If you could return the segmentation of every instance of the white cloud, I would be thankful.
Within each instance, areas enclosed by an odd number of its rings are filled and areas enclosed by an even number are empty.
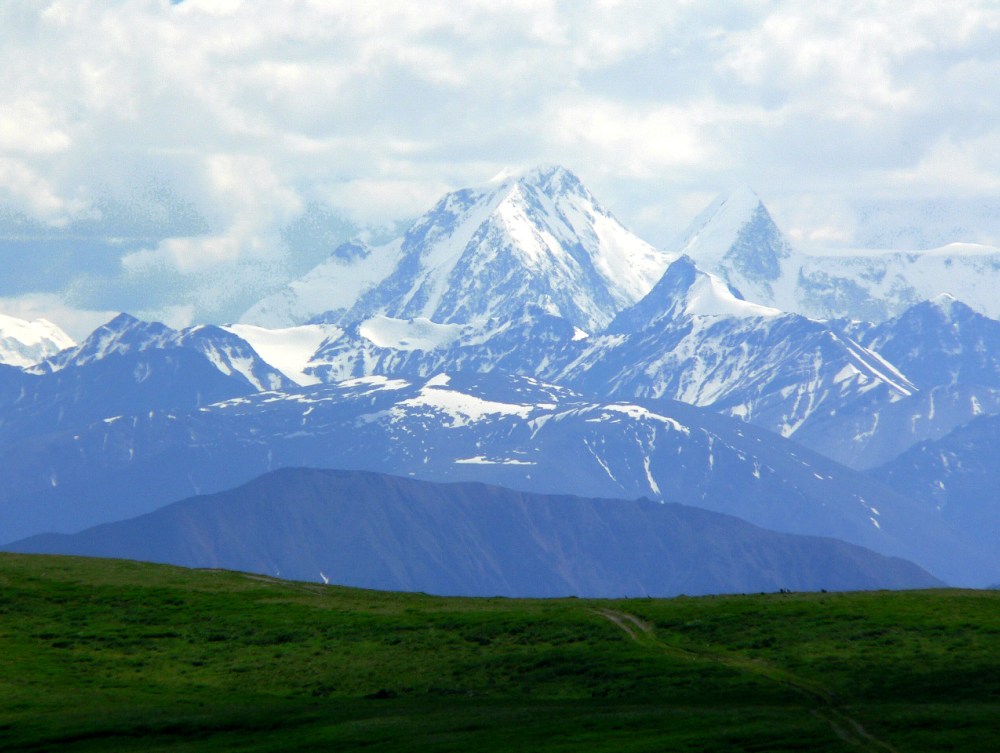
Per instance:
[[[184,274],[195,272],[203,268],[249,260],[267,261],[280,258],[285,250],[276,230],[287,224],[303,210],[302,201],[295,191],[285,185],[265,158],[255,155],[209,155],[205,160],[206,179],[204,185],[206,200],[222,232],[192,237],[174,237],[165,239],[152,248],[129,253],[122,260],[125,270],[130,273],[145,271],[159,264],[165,264]]]
[[[416,217],[424,212],[444,193],[451,187],[441,181],[428,182],[387,179],[359,179],[333,184],[325,194],[332,204],[344,208],[349,217],[360,225],[376,225],[392,217]]]
[[[56,187],[24,160],[0,156],[0,201],[12,208],[54,225],[63,225],[74,215],[81,213],[85,208],[85,202],[58,195]]]
[[[780,206],[794,207],[794,228],[804,237],[837,236],[848,215],[824,213],[823,205],[846,207],[850,197],[939,190],[973,196],[997,190],[991,153],[1000,133],[1000,98],[994,96],[1000,63],[993,49],[1000,26],[1000,7],[986,0],[855,3],[670,3],[636,0],[561,3],[554,0],[381,1],[315,0],[277,4],[223,0],[9,1],[0,7],[0,204],[56,226],[94,213],[107,196],[126,200],[137,186],[164,185],[206,220],[198,235],[177,233],[122,251],[126,279],[168,268],[197,288],[206,270],[255,261],[277,274],[288,251],[280,241],[282,229],[316,201],[360,220],[383,223],[424,210],[442,190],[484,180],[504,165],[556,161],[577,169],[618,216],[654,242],[665,243],[689,219],[688,208],[733,182],[748,183]]]
[[[560,150],[579,149],[603,163],[618,165],[623,175],[647,176],[666,169],[697,165],[719,157],[712,148],[706,130],[712,124],[700,122],[696,110],[673,106],[660,106],[645,108],[604,101],[585,100],[556,107],[547,129],[547,134]]]
[[[960,144],[949,138],[942,139],[933,145],[913,167],[892,171],[886,176],[888,187],[900,192],[916,196],[933,196],[963,194],[974,196],[1000,192],[1000,131],[984,137],[969,139]]]
[[[67,305],[60,296],[53,294],[32,294],[22,296],[0,297],[0,310],[7,315],[27,320],[45,319],[57,325],[75,340],[79,342],[95,329],[115,316],[120,312],[82,309]]]
[[[0,114],[0,152],[51,154],[66,150],[71,144],[70,138],[53,120],[53,112],[43,102],[33,98],[26,98],[18,101],[6,102]]]

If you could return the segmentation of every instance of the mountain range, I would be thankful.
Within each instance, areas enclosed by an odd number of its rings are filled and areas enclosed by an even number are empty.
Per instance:
[[[855,338],[874,336],[880,344],[909,318],[886,322],[872,335],[858,323],[823,322],[744,301],[723,281],[698,269],[687,256],[670,265],[661,280],[640,302],[620,312],[605,331],[590,335],[563,318],[528,305],[506,322],[491,320],[484,328],[469,324],[439,324],[423,318],[404,320],[379,315],[333,329],[312,355],[300,355],[295,368],[299,383],[331,382],[370,375],[424,377],[443,371],[501,371],[569,385],[597,395],[620,398],[663,397],[706,407],[767,428],[859,469],[883,463],[921,440],[936,437],[998,403],[994,387],[981,383],[972,367],[941,385],[923,377],[921,391],[896,365]],[[936,358],[942,346],[932,338],[951,337],[952,321],[944,317],[928,323],[922,342],[912,332],[901,338],[913,348],[912,362]],[[979,353],[983,346],[970,333],[965,345]],[[928,406],[928,399],[938,405],[937,413]],[[881,427],[875,417],[885,415]],[[962,359],[960,348],[952,358]]]
[[[222,491],[273,469],[294,466],[329,467],[377,471],[435,481],[477,480],[526,491],[677,501],[737,516],[761,526],[788,533],[836,537],[889,555],[907,557],[949,582],[967,584],[1000,577],[989,544],[973,543],[961,530],[944,522],[934,509],[776,435],[696,407],[670,401],[596,402],[573,390],[527,378],[494,373],[443,375],[417,381],[377,376],[295,390],[251,393],[192,409],[154,411],[128,417],[116,416],[54,432],[37,431],[5,446],[0,465],[6,481],[0,501],[0,526],[9,540],[44,531],[68,531],[141,514],[191,494]]]
[[[984,585],[1000,581],[1000,542],[982,530],[995,522],[996,501],[941,505],[941,466],[930,451],[1000,412],[1000,326],[977,297],[983,280],[968,284],[973,307],[930,287],[960,279],[992,253],[955,255],[938,281],[915,274],[943,255],[855,254],[833,261],[800,251],[782,235],[758,196],[744,189],[713,203],[673,248],[659,252],[627,231],[568,170],[546,166],[446,195],[395,242],[372,248],[359,241],[337,248],[323,264],[249,311],[241,324],[175,329],[121,315],[83,340],[39,361],[0,369],[0,542],[51,531],[67,533],[144,514],[191,495],[222,492],[273,470],[299,466],[361,470],[434,481],[477,481],[531,493],[677,502],[731,515],[777,532],[834,538],[915,562],[951,584]],[[827,293],[813,294],[822,267]],[[960,494],[970,500],[978,480]]]

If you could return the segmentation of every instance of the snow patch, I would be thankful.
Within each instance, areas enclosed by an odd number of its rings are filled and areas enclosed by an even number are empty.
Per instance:
[[[680,424],[677,420],[670,417],[655,413],[643,407],[631,404],[609,404],[601,406],[603,411],[620,413],[637,420],[649,420],[664,424],[677,431],[686,435],[690,435],[690,429],[684,425]]]
[[[424,317],[405,320],[379,315],[364,321],[359,328],[359,334],[378,347],[405,351],[422,350],[431,350],[447,347],[462,335],[466,327],[460,324],[438,324]]]
[[[503,458],[491,459],[481,455],[467,458],[460,458],[452,461],[457,464],[490,465],[532,466],[538,464],[534,461],[528,461],[510,458]]]
[[[693,316],[720,316],[744,318],[749,317],[772,318],[783,314],[780,310],[742,300],[733,295],[726,284],[714,275],[702,272],[688,290],[686,295],[685,314]]]
[[[438,387],[423,388],[418,396],[400,402],[392,411],[404,410],[408,407],[417,407],[428,408],[442,412],[450,417],[452,427],[461,427],[494,415],[511,415],[526,419],[534,410],[534,406],[498,402],[484,399],[463,393]]]
[[[222,327],[246,341],[263,360],[300,386],[308,386],[318,383],[317,377],[304,373],[312,357],[323,343],[337,339],[344,333],[341,329],[332,325],[322,325],[318,324],[272,329],[246,324],[235,324]]]

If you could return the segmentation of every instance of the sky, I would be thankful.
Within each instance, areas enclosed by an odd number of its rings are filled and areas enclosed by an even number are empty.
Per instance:
[[[715,196],[740,184],[755,188],[785,232],[802,245],[928,247],[953,240],[1000,243],[1000,3],[971,1],[755,2],[479,0],[456,1],[226,0],[3,0],[0,11],[0,312],[23,317],[46,316],[78,339],[120,309],[178,326],[197,321],[232,321],[253,302],[321,261],[334,245],[360,231],[383,240],[450,190],[484,182],[504,168],[555,162],[569,167],[628,228],[664,249]]]

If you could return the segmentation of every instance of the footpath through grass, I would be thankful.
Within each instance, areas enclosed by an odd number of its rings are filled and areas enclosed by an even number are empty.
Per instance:
[[[453,599],[292,583],[231,572],[199,571],[118,561],[2,554],[0,558],[0,751],[314,751],[318,750],[441,751],[993,751],[1000,717],[1000,593],[964,591],[836,594],[789,594],[620,601]]]

